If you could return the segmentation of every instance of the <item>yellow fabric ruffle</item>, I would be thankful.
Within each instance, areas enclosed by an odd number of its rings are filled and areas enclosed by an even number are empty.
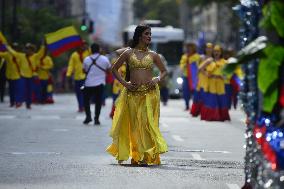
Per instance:
[[[167,145],[159,130],[160,101],[159,85],[155,85],[155,89],[148,89],[148,86],[143,85],[133,92],[129,91],[124,87],[116,103],[116,107],[111,130],[110,135],[113,139],[112,143],[106,150],[118,160],[128,160],[129,156],[136,162],[142,162],[151,165],[160,165],[160,159],[159,154],[169,151]]]

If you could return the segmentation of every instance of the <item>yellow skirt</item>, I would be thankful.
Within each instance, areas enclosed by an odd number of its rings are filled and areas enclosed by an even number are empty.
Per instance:
[[[132,162],[142,162],[151,165],[160,165],[160,159],[159,154],[166,152],[168,151],[167,145],[159,130],[160,102],[160,94],[158,85],[155,86],[155,89],[148,89],[146,85],[142,85],[135,92],[127,91],[126,87],[122,91],[116,103],[116,107],[112,124],[112,128],[109,135],[113,138],[113,142],[106,150],[118,160],[123,161],[128,160],[129,157],[132,157]]]

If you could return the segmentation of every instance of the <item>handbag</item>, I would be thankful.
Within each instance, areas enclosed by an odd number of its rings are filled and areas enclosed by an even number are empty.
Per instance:
[[[93,62],[92,63],[89,67],[86,73],[86,77],[85,78],[84,83],[80,88],[81,91],[84,91],[85,87],[85,83],[89,72],[92,66],[94,65],[99,66],[97,65],[96,65],[96,61],[99,57],[101,55],[99,55],[94,59],[90,57],[91,58]]]

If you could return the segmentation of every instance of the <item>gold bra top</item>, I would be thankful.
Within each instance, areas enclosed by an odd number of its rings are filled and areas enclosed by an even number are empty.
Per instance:
[[[133,50],[130,56],[129,61],[129,66],[130,70],[135,69],[146,69],[144,70],[152,69],[153,67],[153,59],[151,55],[149,54],[151,53],[149,53],[142,58],[143,59],[138,59],[136,55]]]

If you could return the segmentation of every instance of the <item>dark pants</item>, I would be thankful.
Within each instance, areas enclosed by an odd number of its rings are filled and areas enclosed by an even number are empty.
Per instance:
[[[32,102],[37,103],[39,103],[41,98],[40,96],[41,90],[41,86],[39,78],[37,76],[33,76],[32,81]]]
[[[4,76],[0,78],[0,101],[3,102],[4,102],[5,88],[6,84],[6,80],[5,75]]]
[[[21,77],[22,83],[20,89],[21,87],[21,91],[23,91],[23,98],[26,103],[26,106],[29,107],[30,107],[32,100],[32,92],[33,78],[27,78],[23,77],[22,79]]]
[[[12,106],[16,103],[22,103],[23,101],[21,95],[21,90],[20,92],[21,88],[20,88],[21,83],[21,79],[17,79],[13,80],[8,80],[9,84],[9,89],[10,105]]]
[[[95,120],[98,120],[99,118],[100,113],[102,104],[102,97],[104,89],[104,85],[102,83],[101,85],[93,87],[85,87],[84,92],[84,106],[85,110],[86,118],[91,118],[90,102],[93,97],[95,98]]]
[[[40,101],[41,103],[45,103],[47,99],[47,92],[48,80],[40,80]]]
[[[83,94],[80,88],[81,88],[82,85],[83,87],[84,81],[85,80],[75,80],[75,92],[78,103],[78,106],[79,110],[83,108],[84,103],[84,99]]]
[[[167,87],[161,87],[160,90],[161,100],[165,106],[167,103],[169,94],[168,89]]]
[[[189,85],[188,81],[187,76],[183,76],[182,78],[183,78],[182,88],[183,90],[183,96],[185,103],[186,109],[189,109],[189,104],[191,93],[189,86]]]

